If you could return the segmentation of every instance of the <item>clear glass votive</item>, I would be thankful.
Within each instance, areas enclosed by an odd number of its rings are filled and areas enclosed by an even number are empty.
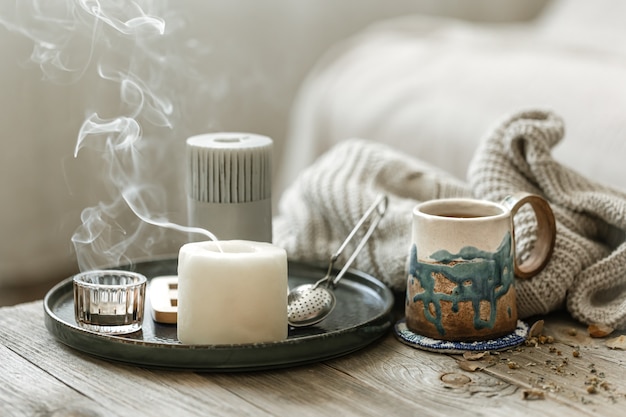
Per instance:
[[[113,334],[131,333],[140,330],[142,326],[145,302],[146,277],[140,273],[118,270],[94,270],[77,274],[73,278],[75,319],[78,325],[82,328],[102,333]]]

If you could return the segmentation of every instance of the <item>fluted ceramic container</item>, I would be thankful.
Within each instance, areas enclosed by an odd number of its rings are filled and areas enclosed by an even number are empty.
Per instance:
[[[208,230],[221,240],[230,240],[237,239],[272,243],[271,185],[273,141],[268,137],[254,134],[230,132],[197,135],[187,139],[187,179],[188,213],[190,225]]]

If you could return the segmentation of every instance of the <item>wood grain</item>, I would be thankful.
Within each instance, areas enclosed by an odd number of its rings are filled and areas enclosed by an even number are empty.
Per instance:
[[[482,415],[505,416],[621,416],[626,405],[626,352],[607,348],[603,339],[591,339],[584,328],[564,315],[553,315],[546,318],[544,333],[555,338],[554,343],[520,347],[472,361],[479,369],[471,373],[460,366],[467,360],[460,355],[447,355],[422,351],[401,344],[391,334],[359,352],[322,363],[272,371],[232,373],[200,373],[146,369],[100,360],[64,346],[48,333],[43,324],[43,309],[41,301],[0,309],[0,416],[151,416],[155,415],[226,416],[306,416],[333,415],[351,416]],[[531,389],[544,393],[544,400],[524,400],[524,391]],[[589,393],[590,381],[596,381],[598,391]]]
[[[333,364],[356,378],[367,378],[367,375],[375,375],[376,386],[401,397],[410,399],[415,410],[428,414],[435,410],[444,415],[475,416],[478,410],[488,415],[528,416],[530,412],[559,416],[569,412],[569,408],[557,404],[545,413],[545,404],[523,401],[519,385],[509,383],[483,372],[466,372],[459,367],[458,359],[452,356],[420,351],[401,344],[390,337],[379,348],[367,350],[359,354]]]

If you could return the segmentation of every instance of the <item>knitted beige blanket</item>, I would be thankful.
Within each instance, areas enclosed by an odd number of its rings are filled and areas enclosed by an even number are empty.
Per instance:
[[[378,278],[398,293],[405,290],[407,273],[406,266],[411,237],[412,209],[418,202],[436,198],[468,196],[499,202],[508,194],[522,190],[542,195],[551,203],[557,222],[557,237],[553,256],[544,270],[531,280],[516,280],[518,310],[521,318],[543,314],[565,307],[577,319],[584,323],[601,323],[617,328],[626,328],[626,193],[589,180],[555,161],[550,151],[563,137],[565,127],[561,118],[549,111],[524,111],[506,118],[485,139],[475,155],[468,173],[468,183],[460,182],[449,175],[419,160],[400,153],[382,144],[355,139],[342,142],[329,151],[303,172],[281,198],[278,215],[274,220],[274,243],[287,249],[290,259],[325,265],[378,193],[385,192],[390,200],[386,216],[353,266]],[[531,210],[522,210],[515,218],[517,256],[523,259],[532,249],[535,223]]]

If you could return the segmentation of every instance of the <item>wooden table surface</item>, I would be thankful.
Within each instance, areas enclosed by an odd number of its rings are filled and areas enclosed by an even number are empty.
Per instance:
[[[544,335],[553,337],[555,342],[521,347],[470,361],[461,356],[426,352],[401,344],[391,333],[358,352],[321,363],[278,370],[240,373],[203,373],[153,370],[104,361],[72,349],[58,342],[45,328],[42,301],[0,308],[0,416],[230,416],[408,416],[439,415],[470,416],[626,416],[626,351],[607,348],[606,341],[621,334],[616,332],[603,339],[590,339],[586,327],[571,321],[564,313],[544,317]]]

